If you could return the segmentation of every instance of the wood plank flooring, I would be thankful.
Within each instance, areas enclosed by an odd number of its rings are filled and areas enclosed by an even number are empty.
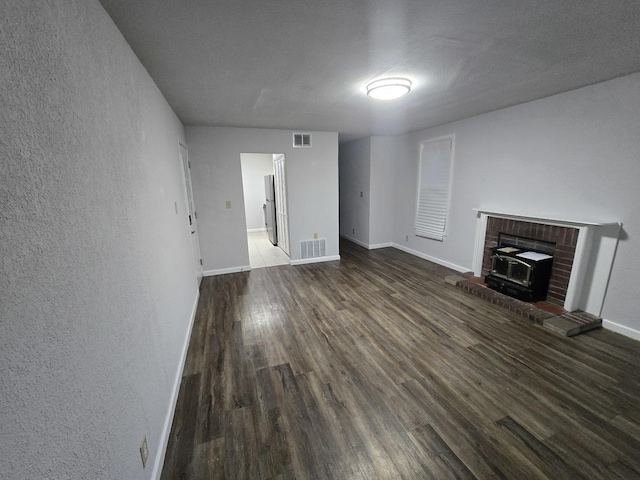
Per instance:
[[[602,329],[573,338],[562,338],[511,313],[444,283],[449,270],[391,248],[369,251],[343,241],[340,262],[269,268],[204,279],[163,471],[164,479],[640,479],[640,343]]]

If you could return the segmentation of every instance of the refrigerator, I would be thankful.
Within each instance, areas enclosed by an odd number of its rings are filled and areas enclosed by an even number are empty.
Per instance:
[[[274,246],[277,245],[276,211],[274,175],[267,175],[264,177],[265,187],[265,193],[266,203],[264,204],[265,224],[268,237],[271,242]]]

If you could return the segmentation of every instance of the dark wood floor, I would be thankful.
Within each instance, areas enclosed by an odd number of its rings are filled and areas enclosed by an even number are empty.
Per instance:
[[[225,479],[538,479],[640,479],[640,343],[601,329],[573,338],[561,337],[442,282],[451,271],[394,249],[368,251],[349,243],[341,244],[341,262],[268,268],[204,279],[162,478]]]

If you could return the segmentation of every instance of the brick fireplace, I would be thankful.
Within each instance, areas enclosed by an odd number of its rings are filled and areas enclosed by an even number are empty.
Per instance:
[[[484,278],[489,272],[491,264],[491,248],[498,246],[499,235],[503,234],[555,244],[554,258],[547,296],[547,301],[562,306],[565,301],[575,254],[579,230],[575,228],[494,217],[489,217],[487,221],[482,266],[482,277]]]
[[[475,277],[484,277],[488,273],[490,262],[490,248],[498,246],[500,234],[525,239],[553,244],[553,268],[547,300],[564,308],[568,312],[579,310],[598,316],[601,314],[622,226],[619,222],[556,218],[477,208],[477,219],[472,271]],[[536,246],[524,243],[526,249],[537,250]],[[552,254],[545,250],[541,251]]]

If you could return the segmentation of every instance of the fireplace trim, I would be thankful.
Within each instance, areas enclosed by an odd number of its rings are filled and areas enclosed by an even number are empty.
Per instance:
[[[486,209],[473,208],[477,215],[476,233],[473,257],[473,272],[475,277],[480,277],[482,273],[482,264],[488,217],[493,217],[512,220],[574,228],[578,230],[578,235],[573,264],[564,304],[564,309],[571,312],[579,309],[598,316],[601,315],[607,288],[622,225],[620,222],[601,222],[569,220],[539,216],[526,215]]]

